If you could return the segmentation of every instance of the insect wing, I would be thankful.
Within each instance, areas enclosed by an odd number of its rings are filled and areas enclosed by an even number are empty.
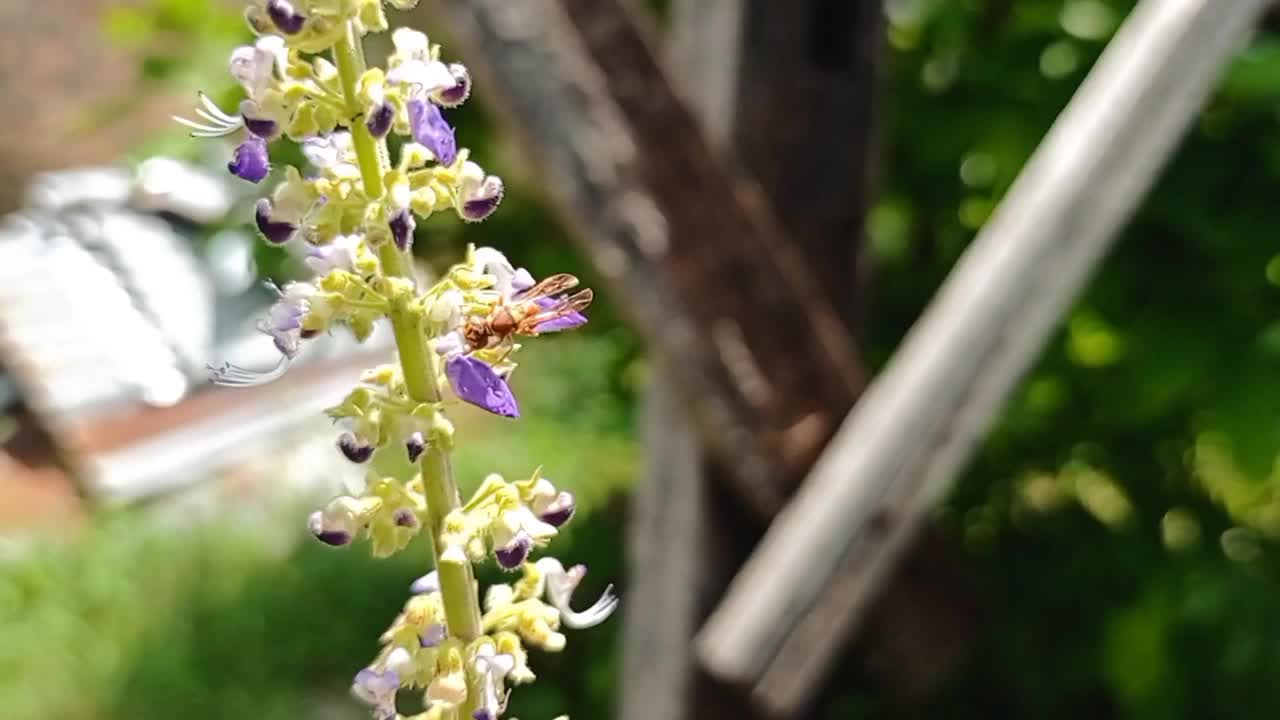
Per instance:
[[[579,281],[575,276],[565,273],[560,273],[545,278],[529,288],[514,294],[512,300],[517,301],[531,301],[559,295],[577,286]]]
[[[538,303],[543,306],[539,311],[523,318],[520,322],[516,332],[526,335],[535,335],[548,332],[555,332],[576,327],[586,322],[586,318],[581,313],[593,302],[593,290],[585,289],[569,297],[545,303]]]

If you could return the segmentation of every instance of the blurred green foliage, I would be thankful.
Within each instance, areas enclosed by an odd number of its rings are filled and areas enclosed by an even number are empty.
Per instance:
[[[408,583],[423,572],[428,550],[419,542],[391,560],[373,561],[359,548],[338,552],[309,541],[283,546],[257,526],[239,526],[225,519],[212,524],[177,525],[131,514],[99,518],[74,544],[42,543],[0,559],[0,705],[7,720],[82,720],[86,718],[170,718],[292,720],[309,717],[360,718],[367,712],[345,694],[352,673],[377,651],[377,638],[408,596]],[[598,628],[588,643],[572,643],[561,656],[534,655],[533,669],[553,677],[533,691],[514,695],[512,709],[526,717],[550,718],[568,708],[583,717],[608,717],[617,622]],[[582,593],[598,592],[621,571],[614,535],[618,510],[599,505],[559,539],[560,553],[593,567]],[[291,542],[301,542],[302,533],[291,533]]]
[[[1275,541],[1280,533],[1280,261],[1274,186],[1280,174],[1280,32],[1266,27],[1230,71],[1171,165],[1014,400],[939,518],[961,548],[984,610],[982,638],[964,665],[918,714],[943,717],[1253,718],[1280,713],[1280,591]],[[304,717],[317,702],[342,704],[346,675],[373,650],[375,637],[401,604],[405,585],[418,571],[414,551],[384,563],[306,545],[285,552],[223,527],[196,528],[176,537],[131,517],[108,517],[72,546],[46,546],[0,564],[0,705],[16,718]],[[866,227],[876,274],[873,321],[864,342],[875,364],[882,364],[1010,183],[1130,8],[1130,0],[887,0],[889,64],[884,104],[882,192]],[[621,328],[606,298],[586,335],[532,348],[516,381],[528,419],[514,426],[471,415],[459,420],[474,441],[458,465],[471,481],[490,468],[520,474],[537,462],[581,491],[591,507],[561,548],[564,556],[593,564],[592,583],[621,577],[620,509],[612,500],[634,472],[633,399],[642,372],[635,340]],[[485,148],[486,163],[515,182],[501,213],[480,227],[432,221],[420,231],[419,253],[446,262],[464,242],[494,243],[540,274],[559,268],[594,275],[563,243],[550,214],[521,186],[521,166],[474,102],[456,115],[466,144]],[[228,5],[212,0],[151,0],[110,17],[111,33],[146,50],[149,75],[233,99],[234,88],[218,75],[230,45],[244,35]],[[607,717],[616,683],[616,622],[572,638],[566,655],[535,660],[548,681],[513,694],[514,714],[535,720],[568,710],[580,717]],[[847,682],[824,713],[835,718],[902,714],[874,684]],[[207,151],[169,138],[147,150]]]
[[[1013,402],[942,514],[943,525],[967,551],[986,615],[980,647],[931,707],[947,716],[1189,718],[1266,717],[1280,710],[1280,592],[1274,541],[1280,537],[1280,390],[1280,267],[1274,187],[1280,167],[1280,36],[1267,29],[1231,68],[1208,108]],[[974,1],[889,0],[890,81],[882,198],[868,226],[878,268],[872,346],[882,362],[994,206],[1133,3],[1095,0]]]
[[[215,521],[196,520],[162,505],[155,513],[103,514],[72,542],[43,539],[0,555],[0,716],[8,720],[158,719],[182,716],[197,720],[290,720],[306,717],[361,718],[367,711],[346,697],[351,675],[377,651],[377,639],[407,598],[408,583],[428,570],[430,553],[421,541],[389,560],[373,560],[363,545],[337,550],[311,541],[302,526],[312,507],[281,508],[272,525],[263,527],[261,514],[246,522],[232,505]],[[514,383],[528,421],[511,422],[463,407],[455,416],[461,440],[455,466],[465,490],[475,486],[490,471],[523,478],[541,463],[547,476],[577,495],[580,512],[554,546],[557,557],[592,568],[581,591],[584,598],[622,577],[619,491],[631,481],[637,462],[627,393],[617,385],[618,344],[604,337],[566,337],[528,349]],[[582,717],[608,717],[616,675],[614,648],[619,627],[616,620],[587,633],[574,633],[564,654],[534,656],[533,669],[548,680],[513,696],[512,711],[529,718],[551,718],[567,710]],[[487,568],[481,582],[502,581],[495,569]]]

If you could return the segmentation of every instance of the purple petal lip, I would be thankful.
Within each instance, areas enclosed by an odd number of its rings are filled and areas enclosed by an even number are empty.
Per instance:
[[[416,462],[426,448],[425,440],[421,432],[414,432],[406,442],[406,451],[410,462]]]
[[[351,534],[341,531],[322,531],[314,535],[320,541],[331,546],[345,546],[351,542]]]
[[[343,546],[351,543],[352,537],[350,533],[342,530],[328,530],[324,529],[323,512],[317,511],[311,514],[308,520],[308,528],[319,541],[332,546]]]
[[[467,100],[471,91],[471,80],[468,72],[464,69],[451,69],[455,79],[455,84],[451,87],[440,91],[437,96],[441,104],[450,108],[457,107]]]
[[[395,108],[389,103],[383,102],[368,118],[366,122],[366,126],[372,135],[377,138],[384,137],[389,132],[395,117]]]
[[[232,160],[227,165],[229,171],[236,176],[253,183],[257,183],[264,179],[269,174],[270,168],[266,140],[256,135],[250,134],[236,149]]]
[[[539,517],[542,521],[554,527],[560,528],[571,519],[575,511],[575,502],[571,493],[564,490]]]
[[[416,223],[409,209],[402,209],[393,214],[388,223],[394,241],[397,247],[403,251],[408,249],[412,242]]]
[[[501,202],[502,198],[502,194],[498,194],[490,198],[486,198],[467,201],[463,203],[463,215],[466,220],[471,221],[479,221],[485,219],[495,211]]]
[[[448,361],[446,371],[451,387],[460,399],[503,417],[514,418],[520,416],[515,398],[508,385],[489,365],[478,359],[463,355]]]
[[[457,148],[454,130],[444,118],[439,107],[424,99],[418,98],[409,101],[407,106],[410,126],[414,139],[432,151],[441,165],[452,165],[457,158]]]
[[[287,242],[292,236],[297,228],[290,223],[272,220],[270,215],[271,209],[270,201],[264,198],[259,200],[255,209],[255,221],[258,228],[267,241],[278,245]]]
[[[519,568],[527,558],[533,546],[533,542],[526,532],[521,531],[507,547],[495,549],[495,556],[500,566],[508,570],[513,570]]]
[[[346,458],[354,463],[363,463],[370,459],[375,449],[372,445],[364,444],[359,441],[353,433],[343,433],[339,438],[337,442],[337,446]]]
[[[393,520],[395,524],[400,527],[412,528],[418,526],[418,520],[416,515],[408,508],[399,508],[393,514]]]
[[[495,720],[492,712],[485,708],[476,709],[472,714],[473,720]]]
[[[306,20],[305,16],[297,13],[293,6],[283,0],[270,0],[267,5],[267,12],[272,21],[281,32],[288,35],[296,34],[301,31]]]
[[[251,118],[246,116],[244,119],[246,127],[252,134],[267,140],[271,139],[277,134],[278,126],[276,122],[268,119],[261,119]]]

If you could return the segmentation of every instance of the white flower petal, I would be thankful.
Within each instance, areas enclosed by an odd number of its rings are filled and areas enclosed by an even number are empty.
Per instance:
[[[411,86],[413,96],[427,95],[451,88],[457,83],[447,65],[438,61],[422,60],[414,59],[398,64],[387,72],[387,81],[393,84]]]
[[[514,592],[511,586],[503,584],[497,584],[489,587],[485,594],[484,606],[487,611],[491,611],[497,608],[504,607],[511,604],[514,596]]]
[[[388,655],[385,664],[386,668],[395,672],[402,676],[407,675],[411,669],[413,661],[409,652],[404,647],[397,647]]]
[[[439,591],[440,587],[438,575],[437,571],[431,571],[413,582],[410,589],[413,594],[425,594]]]
[[[429,39],[425,34],[407,27],[399,27],[392,34],[392,41],[395,48],[395,54],[406,59],[416,57],[427,57],[429,50]]]

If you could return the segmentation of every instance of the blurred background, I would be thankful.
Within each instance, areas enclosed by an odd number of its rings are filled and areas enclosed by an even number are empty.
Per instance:
[[[230,146],[191,139],[167,118],[187,111],[200,88],[229,106],[240,91],[224,73],[230,48],[250,38],[231,0],[54,0],[0,5],[0,262],[0,718],[20,720],[361,718],[345,690],[425,567],[425,547],[375,562],[360,547],[339,552],[308,541],[303,525],[308,509],[350,480],[319,413],[386,344],[362,348],[337,337],[279,384],[230,393],[205,386],[205,363],[269,359],[271,343],[253,333],[252,316],[271,299],[260,281],[299,272],[298,258],[256,242],[249,222],[255,188],[232,184],[224,169]],[[982,622],[942,677],[907,696],[885,685],[883,659],[854,643],[810,713],[819,717],[1270,718],[1280,711],[1280,251],[1273,228],[1280,222],[1280,21],[1270,19],[1228,71],[1175,157],[937,515],[934,532]],[[860,247],[858,343],[870,370],[883,365],[1132,7],[1126,0],[890,0],[877,7],[874,182],[860,226],[845,229],[849,247]],[[605,293],[584,332],[529,344],[516,385],[524,415],[517,424],[460,412],[459,476],[470,485],[492,470],[521,476],[537,465],[580,497],[580,511],[556,555],[591,566],[593,583],[626,582],[631,493],[648,465],[640,421],[652,368],[627,318],[629,297]],[[501,212],[477,227],[440,217],[419,228],[415,252],[437,268],[456,258],[468,242],[495,245],[537,275],[564,270],[603,283],[539,188],[544,181],[481,95],[451,117],[485,166],[510,181]],[[622,621],[571,636],[566,653],[533,658],[542,681],[514,693],[511,714],[525,719],[613,717],[618,711]],[[409,19],[463,62],[472,62],[425,0]],[[647,9],[664,33],[681,17],[660,1]],[[703,715],[734,713],[726,702]]]

